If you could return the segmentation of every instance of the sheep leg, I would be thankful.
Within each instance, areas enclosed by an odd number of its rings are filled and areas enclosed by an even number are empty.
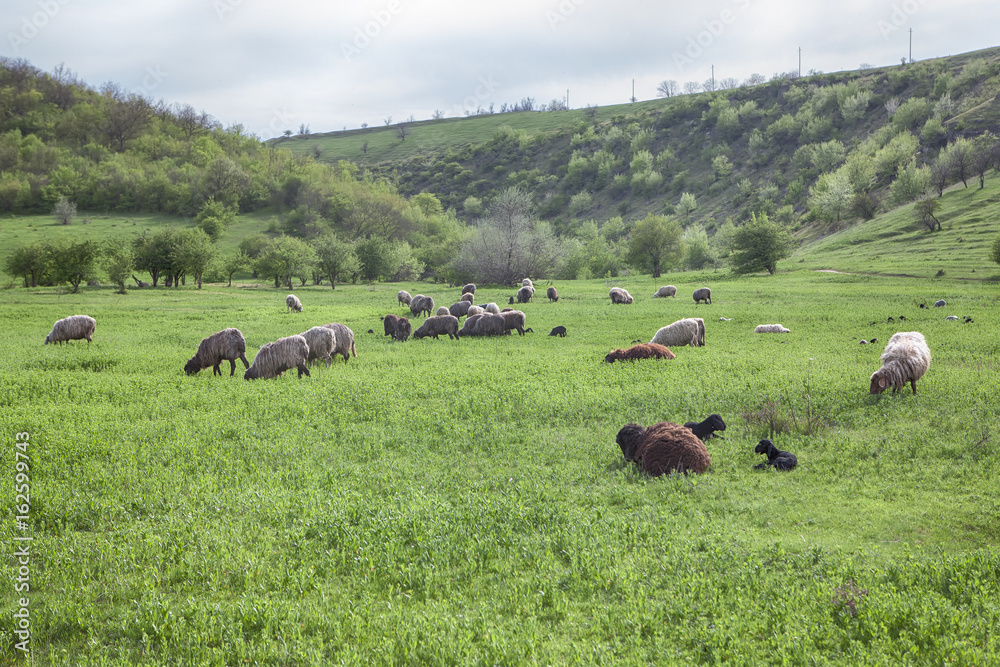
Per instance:
[[[297,366],[298,373],[298,377],[301,378],[303,374],[308,377],[312,376],[309,371],[304,362],[300,362]]]
[[[230,376],[233,377],[235,373],[235,359],[229,359],[231,366],[231,371]],[[221,372],[220,370],[220,374],[221,376]]]
[[[216,375],[222,375],[220,368],[221,363],[221,359],[218,363],[214,364],[213,369],[213,377]]]
[[[250,365],[247,360],[245,356],[245,354],[240,354],[239,359],[241,360],[245,367],[245,369],[249,369]]]
[[[916,383],[915,379],[911,379],[911,385],[912,391],[914,395],[917,393],[916,387]]]

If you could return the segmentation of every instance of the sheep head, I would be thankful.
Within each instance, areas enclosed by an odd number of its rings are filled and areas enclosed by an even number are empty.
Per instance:
[[[889,380],[880,370],[873,373],[870,379],[871,381],[869,393],[873,395],[882,393],[889,385]]]
[[[766,438],[761,440],[755,448],[755,453],[760,454],[766,454],[770,460],[772,454],[776,449],[772,441]]]
[[[635,461],[639,444],[646,429],[640,425],[633,423],[629,423],[621,428],[616,437],[616,441],[619,445],[626,461]]]

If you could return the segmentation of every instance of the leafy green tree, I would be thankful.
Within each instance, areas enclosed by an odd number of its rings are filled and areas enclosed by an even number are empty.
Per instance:
[[[5,271],[12,277],[17,276],[22,277],[25,288],[38,286],[43,283],[46,276],[51,270],[52,254],[47,243],[39,241],[16,248],[5,260]]]
[[[990,256],[991,260],[995,263],[1000,264],[1000,236],[998,236],[992,244]]]
[[[216,256],[216,250],[209,235],[201,229],[193,228],[181,231],[177,236],[177,244],[175,252],[175,261],[184,274],[190,273],[196,280],[198,289],[202,289],[202,276]]]
[[[848,208],[854,196],[854,190],[846,174],[842,169],[836,172],[822,175],[811,189],[810,194],[810,204],[824,219],[840,221],[843,214]]]
[[[369,283],[373,283],[383,276],[389,275],[392,270],[391,243],[382,237],[372,236],[357,243],[356,248],[356,254],[360,264],[362,278]]]
[[[924,165],[919,167],[914,163],[910,163],[906,168],[899,171],[890,188],[892,204],[901,205],[912,201],[923,195],[928,186],[930,178],[930,169]]]
[[[292,288],[292,278],[300,273],[301,268],[309,266],[315,262],[316,255],[312,248],[305,242],[297,238],[286,236],[279,236],[272,240],[253,263],[256,271],[259,276],[267,278],[273,278],[275,287],[285,286]]]
[[[234,274],[247,268],[250,262],[249,258],[241,249],[228,253],[219,259],[219,268],[222,273],[227,276],[228,282],[228,287],[232,287],[232,279]]]
[[[71,284],[74,293],[78,293],[80,283],[94,276],[97,259],[100,255],[100,245],[95,241],[85,241],[62,243],[52,246],[52,265],[57,282]]]
[[[118,287],[118,294],[127,294],[126,285],[134,270],[134,251],[132,242],[124,237],[118,236],[107,239],[104,243],[101,264],[110,281]]]
[[[664,269],[668,270],[677,264],[683,256],[682,230],[678,222],[665,217],[651,214],[637,222],[630,235],[628,249],[628,260],[630,264],[651,271],[653,278],[658,278]]]
[[[733,272],[737,274],[747,274],[765,271],[773,275],[776,271],[778,261],[790,255],[794,244],[791,234],[780,223],[770,220],[767,215],[751,216],[751,220],[734,230],[732,240],[733,253],[729,257]]]
[[[222,236],[227,228],[236,221],[237,211],[236,206],[230,207],[212,197],[202,206],[195,219],[196,226],[206,233],[213,242],[218,241]]]
[[[941,230],[941,221],[934,215],[940,208],[941,204],[939,200],[935,198],[928,198],[917,202],[914,206],[914,210],[919,222],[923,225],[930,231]]]
[[[356,273],[361,267],[354,249],[353,245],[343,240],[331,233],[318,238],[313,243],[317,258],[317,265],[322,275],[330,281],[331,288],[335,290],[336,282],[346,275]]]
[[[63,196],[58,200],[53,209],[52,213],[55,218],[60,224],[67,225],[71,224],[77,213],[76,204],[69,201],[67,197]]]
[[[144,234],[133,240],[134,264],[137,270],[148,272],[152,280],[153,287],[157,287],[160,276],[172,276],[174,268],[174,257],[176,241],[176,231],[169,228],[160,230],[151,234]]]
[[[706,230],[701,225],[693,224],[684,232],[683,241],[685,251],[684,264],[688,269],[699,270],[715,264],[717,260],[715,253],[709,242]]]

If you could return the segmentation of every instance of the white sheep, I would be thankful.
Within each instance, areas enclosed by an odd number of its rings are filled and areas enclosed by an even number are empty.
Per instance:
[[[96,330],[96,319],[87,315],[72,315],[55,322],[50,333],[46,336],[44,344],[55,343],[61,344],[67,341],[85,339],[90,343]]]
[[[531,280],[532,279],[526,278],[524,280],[523,278],[522,283],[521,282],[522,287],[533,287],[533,284]]]
[[[653,295],[654,298],[667,297],[675,297],[677,290],[675,286],[671,285],[661,286]]]
[[[485,313],[498,314],[500,313],[500,308],[495,302],[491,302],[486,304],[483,308]]]
[[[916,394],[916,383],[929,369],[931,358],[930,350],[923,335],[918,332],[897,332],[890,338],[881,357],[882,367],[872,374],[870,380],[870,394],[879,394],[891,385],[894,393],[898,393],[906,383],[910,382],[913,394]]]
[[[317,360],[321,361],[325,360],[328,368],[332,365],[332,355],[336,347],[336,334],[334,329],[322,326],[316,326],[301,334],[308,344],[309,350],[307,358],[307,362],[311,362]]]
[[[468,308],[466,315],[470,317],[476,315],[480,315],[486,312],[483,307],[477,305],[473,305]]]
[[[788,333],[791,331],[780,324],[763,324],[756,326],[754,333]]]
[[[349,352],[352,356],[357,357],[353,330],[344,325],[339,323],[329,323],[321,326],[334,330],[336,337],[336,346],[331,355],[335,356],[339,354],[343,356],[345,363],[349,362],[348,361]]]
[[[397,299],[399,304],[408,306],[411,302],[411,296],[408,292],[404,290],[400,290],[397,294]]]
[[[680,347],[689,345],[693,347],[704,346],[704,326],[702,318],[685,318],[659,329],[649,342],[670,347]]]
[[[290,294],[286,297],[286,313],[291,311],[298,312],[302,312],[303,308],[301,301],[294,295]]]
[[[311,376],[306,364],[309,354],[309,347],[304,337],[300,335],[292,335],[264,345],[259,350],[252,365],[246,370],[244,377],[247,380],[262,378],[269,379],[275,378],[291,368],[297,368],[299,379],[302,375]]]
[[[609,292],[609,296],[611,300],[612,304],[632,304],[634,299],[625,289],[618,287],[613,287]]]

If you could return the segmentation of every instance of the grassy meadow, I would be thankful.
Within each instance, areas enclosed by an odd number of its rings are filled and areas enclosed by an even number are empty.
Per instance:
[[[50,288],[0,291],[0,466],[7,481],[15,478],[15,433],[30,433],[31,643],[35,664],[107,665],[548,664],[988,664],[1000,661],[1000,558],[998,554],[999,296],[993,283],[847,275],[798,270],[769,277],[732,278],[725,274],[670,274],[677,299],[651,299],[658,283],[646,276],[621,279],[636,303],[612,307],[604,281],[559,282],[559,303],[538,299],[522,307],[535,333],[492,339],[388,341],[378,316],[402,311],[394,295],[401,288],[451,304],[460,291],[429,283],[297,288],[305,312],[286,315],[283,291],[257,286],[134,290],[122,297],[106,287],[73,294]],[[261,344],[335,320],[355,331],[358,356],[298,380],[294,372],[270,381],[181,372],[201,338],[231,325],[244,331],[250,360]],[[651,478],[624,462],[614,436],[626,422],[698,421],[715,411],[730,425],[723,438],[708,441],[713,466],[704,476]],[[890,335],[899,329],[924,332],[934,359],[916,394],[869,396],[868,380]],[[688,315],[705,318],[706,347],[675,349],[676,360],[604,364],[604,354]],[[14,540],[14,488],[1,485],[6,580],[0,617],[0,662],[25,664],[15,649]],[[56,318],[87,312],[99,321],[93,344],[41,345]],[[792,473],[752,470],[762,459],[752,448],[765,435],[800,459]],[[505,302],[514,289],[482,288],[476,300]],[[694,306],[690,292],[705,284],[713,289],[713,304]],[[755,335],[756,323],[782,322],[790,334]],[[570,331],[565,339],[545,335],[560,323]],[[944,320],[948,314],[972,316],[971,324]],[[948,308],[919,309],[942,297]]]

